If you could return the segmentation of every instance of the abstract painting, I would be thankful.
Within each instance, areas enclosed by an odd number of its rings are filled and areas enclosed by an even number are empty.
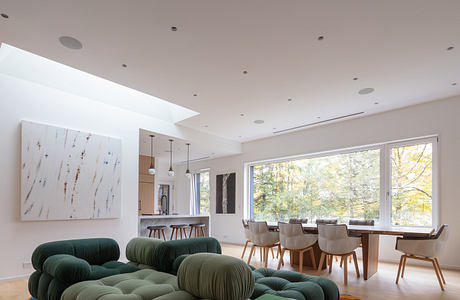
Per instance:
[[[236,183],[236,173],[229,173],[216,176],[216,214],[235,214],[235,204],[236,186],[235,181]]]
[[[84,132],[25,121],[22,121],[22,132],[21,181],[21,221],[87,219],[119,218],[121,209],[121,140],[116,138],[102,136]]]

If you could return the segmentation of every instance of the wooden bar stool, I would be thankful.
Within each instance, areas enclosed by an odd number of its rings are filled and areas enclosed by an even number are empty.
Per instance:
[[[188,226],[187,224],[174,224],[169,227],[173,229],[172,230],[170,240],[173,240],[174,235],[175,237],[176,241],[178,238],[178,234],[180,237],[180,239],[187,238],[187,232],[186,230]]]
[[[166,226],[162,225],[152,225],[147,227],[148,231],[149,229],[149,237],[152,237],[152,232],[154,239],[157,235],[159,240],[160,238],[161,240],[161,235],[159,234],[162,234],[164,240],[166,241],[165,232]]]
[[[206,224],[202,223],[192,223],[194,224],[189,224],[190,228],[189,237],[190,239],[192,237],[193,229],[195,229],[195,237],[202,236],[206,236],[204,229],[206,226]]]

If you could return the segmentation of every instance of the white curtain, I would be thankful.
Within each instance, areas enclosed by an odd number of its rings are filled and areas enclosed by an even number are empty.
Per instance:
[[[197,178],[196,174],[192,174],[189,181],[190,187],[190,213],[191,215],[195,215],[197,210],[196,203],[197,203],[196,194],[196,184]]]

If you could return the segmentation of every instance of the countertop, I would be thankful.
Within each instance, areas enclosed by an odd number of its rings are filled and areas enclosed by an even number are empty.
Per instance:
[[[174,219],[193,218],[209,218],[209,215],[142,215],[144,216],[139,216],[139,220],[146,219]]]

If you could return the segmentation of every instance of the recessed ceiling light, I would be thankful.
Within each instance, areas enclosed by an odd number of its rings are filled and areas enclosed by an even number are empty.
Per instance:
[[[458,84],[455,82],[451,84],[453,85],[451,86],[456,86]]]
[[[318,116],[317,119],[318,119],[322,118]]]
[[[290,102],[293,100],[290,98],[288,98],[287,101]]]
[[[353,80],[355,80],[355,81],[359,79],[356,77],[354,77]]]
[[[240,116],[243,117],[244,115],[245,114],[241,113]]]
[[[122,67],[126,68],[128,66],[126,64],[122,64]]]
[[[7,15],[8,14],[2,13],[0,14],[3,18],[7,19],[10,17]]]
[[[177,27],[173,26],[171,27],[171,31],[175,31],[173,32],[177,31]]]
[[[208,125],[204,125],[205,128],[208,128]]]
[[[198,96],[196,95],[198,94],[193,94],[194,97]]]
[[[68,36],[63,36],[59,37],[59,40],[62,45],[70,49],[77,50],[82,49],[83,47],[82,43],[78,40],[75,38]]]
[[[242,138],[242,136],[238,136],[238,138]]]
[[[374,102],[374,105],[378,105],[380,103],[378,102]]]
[[[454,47],[452,46],[449,47],[445,50],[450,51],[454,49]]]
[[[248,74],[248,71],[244,70],[243,73],[244,74]]]
[[[276,127],[273,127],[273,130],[276,130]]]
[[[358,93],[362,95],[369,94],[373,92],[374,92],[374,88],[363,88],[365,89],[361,89]]]
[[[263,124],[264,122],[264,120],[255,120],[254,123],[257,124]]]
[[[324,36],[319,36],[317,39],[320,41],[324,40]]]

